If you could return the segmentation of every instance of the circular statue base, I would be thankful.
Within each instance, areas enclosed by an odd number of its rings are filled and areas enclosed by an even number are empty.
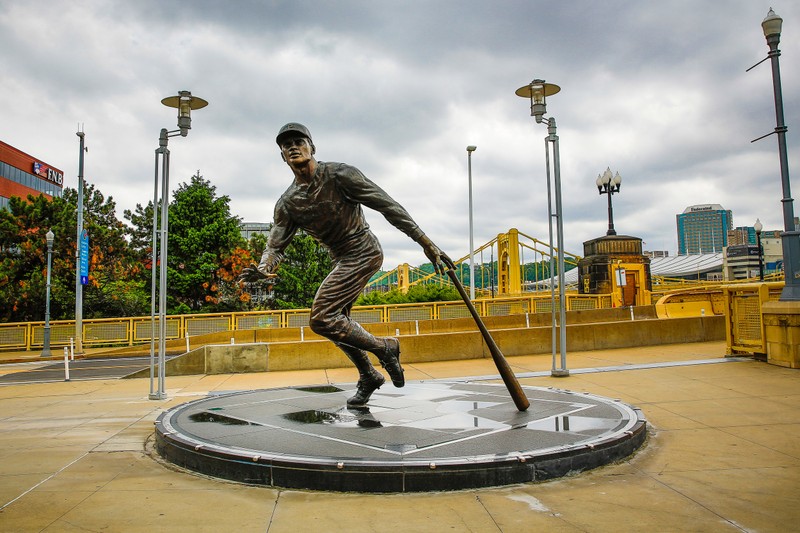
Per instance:
[[[594,468],[624,458],[640,446],[645,438],[646,423],[640,411],[617,401],[593,395],[536,387],[522,387],[531,404],[527,411],[519,413],[504,386],[484,383],[431,381],[410,383],[398,390],[387,384],[374,393],[367,408],[344,408],[356,385],[293,387],[230,393],[190,402],[163,413],[156,422],[156,447],[159,454],[174,464],[206,475],[246,483],[288,488],[367,492],[411,492],[465,489],[546,480]]]

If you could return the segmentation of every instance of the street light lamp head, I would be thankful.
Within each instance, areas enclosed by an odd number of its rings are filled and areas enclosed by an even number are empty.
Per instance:
[[[470,145],[466,147],[467,152],[474,152],[477,148],[477,146],[471,145]]]
[[[769,40],[770,37],[775,36],[779,38],[781,32],[783,19],[774,12],[771,7],[767,15],[761,24],[765,37]]]
[[[166,106],[178,109],[178,125],[181,136],[186,137],[191,126],[191,110],[200,109],[207,106],[208,102],[201,98],[191,95],[191,91],[179,91],[178,95],[169,97],[162,99],[161,103]]]
[[[596,182],[600,194],[603,194],[604,190],[609,190],[613,192],[618,192],[620,189],[622,179],[618,171],[614,176],[609,166],[606,171],[602,175],[598,175]]]
[[[756,234],[760,235],[763,229],[763,226],[758,217],[754,225],[754,229],[756,233]]]
[[[46,238],[46,242],[48,247],[52,247],[52,246],[54,242],[54,233],[50,230],[49,229],[45,236]]]
[[[546,113],[546,97],[556,94],[560,91],[560,87],[554,84],[550,84],[540,79],[534,79],[531,83],[516,90],[515,94],[521,97],[530,99],[531,111],[531,116],[534,116],[537,123],[542,123],[544,114]]]
[[[613,174],[609,166],[605,171],[597,177],[596,184],[599,195],[608,194],[608,228],[607,235],[616,235],[616,231],[614,228],[613,217],[612,194],[620,192],[621,183],[622,179],[619,173]]]

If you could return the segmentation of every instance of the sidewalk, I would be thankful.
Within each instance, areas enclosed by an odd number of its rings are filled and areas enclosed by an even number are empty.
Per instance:
[[[565,378],[527,377],[520,380],[523,385],[564,388],[615,398],[642,409],[648,420],[650,435],[644,446],[628,460],[578,475],[544,483],[454,492],[377,495],[288,490],[238,485],[183,472],[160,462],[151,452],[153,422],[164,409],[217,392],[307,384],[353,382],[355,371],[344,369],[166,378],[168,400],[148,400],[148,379],[92,381],[0,386],[0,531],[30,532],[128,531],[235,531],[239,532],[340,531],[549,531],[791,531],[800,523],[800,372],[759,362],[724,360],[725,342],[670,345],[568,354],[568,368],[615,370],[577,373]],[[406,380],[436,379],[497,374],[491,359],[406,365]],[[517,374],[550,370],[550,354],[509,358]],[[30,369],[30,365],[1,365],[3,374]],[[617,366],[671,363],[644,369],[621,369]],[[702,360],[716,360],[711,364],[686,364]]]
[[[39,362],[46,364],[62,361],[64,356],[63,347],[51,348],[51,357],[41,357],[41,349],[37,350],[0,350],[0,365],[14,363],[30,363]],[[87,348],[82,355],[84,357],[109,351],[109,348]],[[1,371],[3,366],[0,366]]]

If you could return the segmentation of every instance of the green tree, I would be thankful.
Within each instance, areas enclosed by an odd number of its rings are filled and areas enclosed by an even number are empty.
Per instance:
[[[145,293],[144,300],[149,314],[151,308],[152,286],[152,242],[153,204],[151,200],[145,207],[137,203],[134,211],[126,209],[123,214],[128,223],[126,229],[129,245],[129,254],[138,267],[131,275],[131,281],[141,288],[141,292]]]
[[[248,245],[248,249],[253,257],[257,259],[261,257],[265,248],[266,248],[267,238],[263,233],[254,233],[250,238]]]
[[[303,232],[298,232],[284,252],[285,257],[278,269],[278,280],[273,289],[272,297],[268,302],[267,306],[274,309],[310,308],[319,285],[332,269],[332,263],[326,249],[311,237]]]
[[[252,260],[239,231],[240,219],[231,215],[228,196],[216,196],[216,187],[198,173],[190,181],[179,186],[169,207],[169,228],[167,281],[170,304],[175,310],[185,310],[209,312],[242,309],[247,299],[236,281],[236,275]],[[148,215],[146,208],[135,214],[143,220]]]
[[[359,296],[357,300],[355,305],[362,306],[368,306],[385,305],[386,301],[384,297],[385,293],[379,290],[374,290],[365,294],[363,293]]]
[[[87,184],[84,190],[84,229],[88,232],[90,248],[88,284],[83,287],[83,309],[85,317],[90,318],[143,315],[149,307],[149,296],[139,278],[144,267],[132,253],[126,237],[127,230],[125,224],[116,217],[116,205],[112,197],[106,198],[93,184]],[[74,206],[69,218],[72,229],[71,233],[73,246],[76,238],[77,204],[77,190],[68,188],[63,194],[70,206]],[[72,272],[74,287],[74,262]]]
[[[149,261],[151,261],[152,243],[153,203],[151,200],[145,207],[137,203],[134,212],[128,209],[124,210],[123,216],[130,223],[126,228],[132,255],[136,256],[143,264],[147,264],[149,273]]]
[[[75,305],[75,278],[77,239],[77,190],[67,188],[61,198],[28,195],[27,201],[17,197],[10,198],[8,209],[0,211],[0,320],[7,321],[43,320],[45,307],[47,254],[44,236],[49,229],[54,233],[51,280],[51,319],[73,318]],[[83,287],[83,314],[86,318],[142,314],[144,292],[138,284],[130,281],[140,266],[129,257],[124,225],[116,218],[114,200],[110,197],[106,198],[93,185],[87,185],[84,196],[84,226],[90,237],[89,262],[89,284]]]
[[[455,301],[460,300],[460,295],[454,286],[431,283],[426,284],[419,284],[411,286],[406,294],[397,289],[394,289],[385,293],[378,291],[373,291],[365,295],[361,295],[355,305],[378,305],[412,303],[416,303],[440,301]]]
[[[285,257],[277,270],[278,280],[272,288],[263,280],[246,284],[246,290],[251,291],[256,307],[271,309],[285,309],[308,308],[312,305],[317,289],[332,268],[332,263],[326,250],[311,237],[300,230],[284,252]],[[259,260],[266,246],[267,236],[261,233],[252,234],[248,245],[248,249],[255,261]]]
[[[64,273],[68,269],[70,255],[74,257],[74,246],[71,250],[66,236],[69,226],[61,212],[70,210],[68,205],[62,198],[54,198],[51,202],[46,196],[29,196],[27,201],[17,197],[10,198],[8,209],[0,210],[0,319],[6,321],[44,320],[45,306],[47,251],[45,237],[48,230],[52,230],[55,236],[53,248],[51,280],[51,318],[55,319],[64,315],[69,299],[69,285],[64,282]],[[71,237],[74,244],[75,235]]]

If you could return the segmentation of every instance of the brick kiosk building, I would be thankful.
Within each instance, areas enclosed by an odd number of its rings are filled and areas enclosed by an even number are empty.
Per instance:
[[[17,196],[25,199],[29,195],[37,196],[43,194],[49,197],[61,197],[63,190],[63,172],[55,167],[44,162],[0,140],[0,208],[7,208],[10,197]]]
[[[612,307],[650,305],[652,286],[650,267],[651,258],[643,254],[641,238],[623,235],[607,235],[584,242],[584,257],[578,262],[579,279],[578,294],[610,294]]]

